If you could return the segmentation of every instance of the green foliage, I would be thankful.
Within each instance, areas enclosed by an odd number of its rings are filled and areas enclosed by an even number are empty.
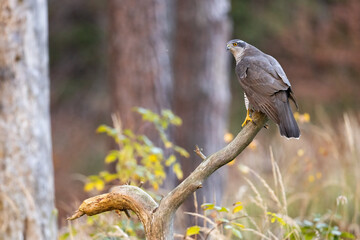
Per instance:
[[[267,213],[271,218],[271,223],[275,223],[277,221],[280,225],[285,226],[286,226],[286,223],[283,218],[277,215],[276,213],[269,212]]]
[[[163,149],[155,145],[146,135],[139,135],[128,129],[122,130],[119,126],[113,127],[102,125],[97,128],[97,133],[105,133],[112,138],[118,144],[119,149],[109,151],[105,158],[105,164],[115,163],[116,167],[116,172],[112,173],[105,171],[100,172],[99,175],[93,175],[88,177],[88,181],[83,189],[86,191],[96,190],[100,191],[104,189],[105,184],[117,180],[120,184],[124,184],[130,181],[132,184],[149,183],[156,191],[166,178],[165,166],[171,167],[178,179],[182,179],[183,175],[180,164],[177,162],[176,155],[172,154],[166,158]],[[163,110],[160,115],[155,113],[150,110],[142,108],[134,108],[135,112],[139,113],[144,121],[152,123],[158,132],[164,146],[168,149],[184,157],[189,157],[189,153],[184,149],[172,143],[167,137],[166,132],[170,125],[180,126],[182,123],[181,119],[169,110]]]
[[[134,111],[141,115],[143,120],[146,122],[152,123],[159,134],[163,147],[156,146],[147,136],[138,134],[129,129],[122,129],[120,119],[114,119],[114,127],[103,125],[99,126],[96,131],[98,133],[105,133],[115,141],[119,149],[114,149],[108,152],[103,161],[107,164],[114,164],[116,172],[112,173],[105,170],[96,175],[88,176],[84,189],[86,192],[91,191],[101,191],[105,188],[106,184],[112,183],[118,185],[130,182],[136,185],[143,184],[157,190],[166,178],[165,166],[171,168],[179,180],[184,177],[180,165],[177,160],[177,155],[185,157],[189,157],[189,153],[184,149],[172,143],[166,135],[166,131],[171,125],[178,126],[182,124],[181,119],[175,115],[169,110],[163,110],[160,115],[143,108],[135,108]],[[113,213],[104,213],[104,214],[88,217],[86,222],[77,226],[70,226],[67,232],[60,236],[60,240],[73,239],[89,239],[89,235],[93,240],[118,239],[122,239],[132,237],[139,239],[144,239],[144,231],[143,227],[137,218],[130,220],[124,217],[120,217]],[[163,148],[170,152],[170,156],[165,156]],[[189,230],[189,234],[194,234],[194,228]]]
[[[237,202],[233,204],[232,212],[229,208],[225,207],[216,205],[212,203],[205,203],[201,205],[201,209],[204,211],[203,215],[200,215],[201,217],[211,224],[210,228],[205,227],[201,228],[197,225],[189,227],[186,232],[185,236],[198,235],[203,232],[206,236],[215,231],[222,232],[228,237],[234,237],[239,239],[243,239],[243,236],[241,232],[245,227],[245,226],[236,220],[243,218],[244,216],[239,217],[237,213],[243,209],[242,202]],[[209,219],[212,218],[212,220]]]
[[[290,240],[305,239],[303,240],[319,239],[338,240],[355,239],[355,236],[349,232],[341,231],[339,227],[334,223],[329,215],[324,216],[318,215],[311,221],[307,220],[300,221],[296,221],[285,215],[279,213],[267,212],[268,219],[259,219],[263,224],[267,222],[267,226],[263,234],[259,229],[254,219],[247,214],[242,202],[237,202],[233,204],[232,212],[228,207],[217,206],[212,203],[205,203],[200,206],[204,213],[196,216],[204,219],[211,224],[210,228],[201,228],[196,225],[188,228],[186,232],[186,236],[199,235],[203,234],[206,238],[212,232],[217,234],[221,234],[228,239],[244,239],[244,233],[249,232],[257,236],[263,237],[265,239],[272,239],[271,236],[275,236],[273,232],[278,232],[277,239],[286,239]],[[272,234],[267,236],[266,231],[270,232]],[[239,212],[243,214],[240,217],[237,213]]]
[[[305,240],[308,240],[316,238],[332,240],[349,239],[355,239],[354,235],[348,232],[342,231],[340,231],[338,226],[334,224],[328,223],[325,222],[321,216],[322,215],[318,215],[311,221],[307,220],[299,221],[299,225],[301,230],[302,235],[304,236]]]
[[[334,211],[329,210],[322,215],[318,215],[312,220],[300,220],[299,215],[292,215],[288,214],[289,202],[288,196],[284,186],[283,178],[278,165],[274,158],[271,150],[271,160],[274,185],[251,168],[242,164],[237,167],[245,177],[244,178],[248,184],[250,189],[253,193],[245,194],[250,199],[234,203],[231,209],[227,207],[217,206],[212,203],[205,203],[200,206],[204,213],[198,214],[190,214],[198,218],[203,219],[208,223],[197,234],[207,240],[210,234],[212,238],[216,238],[229,239],[266,239],[307,240],[314,239],[343,240],[356,238],[352,233],[348,232],[340,220],[345,217],[340,214],[349,202],[346,196],[341,195],[333,198],[333,202]],[[304,151],[298,151],[297,156],[304,156]],[[334,207],[334,199],[336,199],[336,204]],[[322,177],[318,173],[317,178]],[[253,181],[253,177],[257,182]]]
[[[186,236],[190,236],[194,235],[199,234],[200,230],[200,227],[198,226],[194,226],[187,228],[186,235]]]

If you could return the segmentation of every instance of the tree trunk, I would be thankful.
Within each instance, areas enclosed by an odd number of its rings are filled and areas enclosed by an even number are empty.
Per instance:
[[[229,0],[178,0],[176,5],[177,13],[177,30],[175,36],[174,71],[175,81],[175,97],[174,101],[175,111],[183,120],[183,125],[176,132],[175,137],[176,143],[190,151],[196,145],[203,149],[205,155],[213,153],[224,145],[223,137],[226,131],[227,118],[230,95],[228,79],[228,65],[229,57],[225,49],[225,45],[229,38],[229,20],[227,16],[230,6]],[[221,175],[224,175],[224,168],[211,176],[200,191],[197,191],[199,202],[205,197],[207,201],[213,201],[216,195],[216,202],[220,201],[223,187]],[[197,162],[186,159],[181,163],[186,177],[202,160],[199,157]],[[193,201],[189,200],[186,204],[188,211],[193,209]]]
[[[54,210],[53,166],[52,166],[49,109],[48,49],[47,14],[47,2],[43,0],[26,0],[22,1],[8,0],[2,0],[0,4],[0,227],[0,239],[16,240],[21,239],[40,240],[56,239],[56,217]]]
[[[123,128],[129,128],[135,131],[139,134],[144,134],[152,140],[157,145],[161,144],[160,137],[154,128],[149,124],[143,124],[139,115],[135,114],[132,110],[135,107],[144,107],[158,113],[163,109],[171,109],[172,101],[172,92],[173,84],[170,60],[170,29],[174,23],[169,13],[173,10],[172,6],[173,0],[109,0],[110,22],[110,64],[110,83],[112,94],[113,111],[120,114],[122,122]],[[172,188],[175,186],[176,178],[173,172],[167,169],[167,180],[165,183],[165,188]],[[169,140],[172,140],[172,133],[168,132]]]
[[[169,36],[169,29],[166,12],[169,7],[166,0],[110,0],[109,6],[110,14],[110,72],[111,88],[115,112],[119,112],[125,128],[128,128],[152,135],[151,138],[155,138],[153,132],[148,133],[147,129],[138,129],[141,125],[141,119],[131,111],[133,107],[144,107],[159,113],[161,109],[167,108],[171,108],[171,101],[172,81],[168,42]]]

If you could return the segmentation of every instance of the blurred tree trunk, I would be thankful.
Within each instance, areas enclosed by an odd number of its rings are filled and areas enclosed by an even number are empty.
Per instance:
[[[174,0],[109,0],[110,22],[110,33],[110,60],[109,65],[110,79],[110,83],[112,94],[113,111],[120,114],[123,126],[123,128],[129,128],[138,133],[144,134],[158,145],[161,142],[158,134],[152,126],[141,121],[141,117],[131,110],[135,107],[144,107],[158,113],[163,109],[171,109],[172,101],[172,92],[173,84],[170,60],[170,31],[173,24],[172,16],[169,14],[173,8],[172,4]],[[175,185],[175,177],[174,172],[167,170],[168,175],[164,187],[172,189]],[[172,140],[171,132],[169,132],[169,140]]]
[[[190,151],[198,144],[206,155],[212,154],[224,145],[223,137],[226,131],[230,95],[228,79],[228,57],[225,49],[226,43],[229,39],[229,20],[227,15],[230,8],[230,2],[226,0],[178,0],[176,5],[177,15],[175,39],[174,65],[175,87],[175,96],[174,103],[175,111],[183,120],[183,125],[176,131],[175,136],[176,143]],[[221,199],[223,188],[223,176],[225,169],[214,173],[207,181],[203,188],[197,191],[197,198],[201,203],[205,197],[207,201],[213,201],[215,196],[218,203]],[[200,157],[195,156],[190,159],[184,159],[182,164],[185,176],[189,175],[201,161]],[[189,199],[186,204],[187,210],[192,210],[194,206],[193,200]]]
[[[109,4],[110,16],[110,75],[113,103],[115,111],[120,113],[121,119],[124,127],[139,131],[148,135],[153,139],[158,137],[151,131],[150,131],[142,124],[139,116],[132,112],[132,107],[142,107],[147,108],[159,113],[161,109],[167,108],[171,108],[172,79],[169,52],[169,23],[167,14],[168,6],[167,0],[110,0]]]
[[[0,6],[0,152],[0,239],[18,240],[22,239],[35,240],[47,240],[56,239],[56,216],[54,210],[53,170],[51,152],[51,141],[49,111],[48,47],[47,6],[46,0],[26,0],[22,1],[8,0],[2,0]]]

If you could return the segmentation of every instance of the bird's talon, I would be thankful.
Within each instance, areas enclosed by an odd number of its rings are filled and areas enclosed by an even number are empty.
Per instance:
[[[268,123],[267,125],[266,123],[264,126],[265,129],[268,129],[269,127]]]
[[[249,109],[248,111],[247,109],[247,114],[245,119],[242,125],[243,128],[248,122],[254,122],[254,124],[256,124],[250,116],[249,112],[250,113]]]

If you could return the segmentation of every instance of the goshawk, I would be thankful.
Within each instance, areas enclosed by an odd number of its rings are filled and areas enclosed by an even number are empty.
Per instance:
[[[236,61],[236,66],[235,70],[241,86],[244,91],[245,103],[247,111],[247,116],[242,126],[246,125],[248,121],[252,121],[250,114],[251,111],[259,111],[265,114],[279,126],[280,134],[288,138],[299,138],[300,134],[299,128],[294,118],[289,102],[290,98],[298,108],[291,86],[291,85],[284,71],[276,59],[271,56],[264,53],[255,47],[239,39],[235,39],[227,42],[227,48],[233,55]]]

